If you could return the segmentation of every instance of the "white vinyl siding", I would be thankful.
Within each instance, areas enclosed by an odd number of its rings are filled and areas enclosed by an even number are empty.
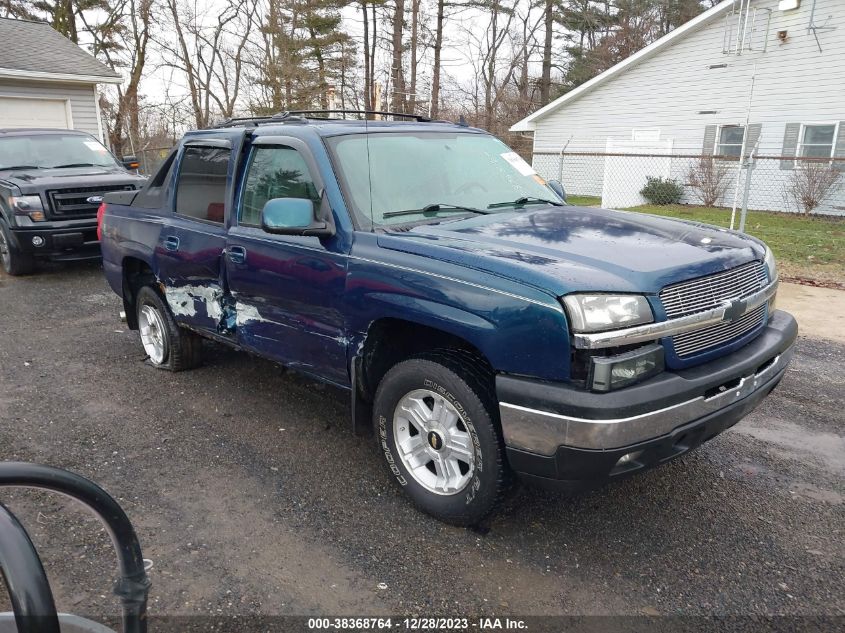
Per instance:
[[[67,104],[67,127],[89,133],[100,139],[100,137],[94,88],[89,84],[65,84],[40,81],[20,81],[0,80],[0,98],[11,98],[39,100],[45,100],[49,102],[62,102]],[[33,117],[33,127],[63,127],[52,115],[44,118],[40,125],[38,117]],[[0,121],[1,128],[4,122]]]
[[[759,0],[752,5],[772,9],[767,53],[736,56],[722,54],[724,18],[719,17],[680,38],[655,54],[537,120],[534,141],[534,151],[558,151],[570,141],[567,151],[604,151],[607,137],[630,137],[632,129],[660,126],[662,138],[674,139],[674,151],[700,152],[704,126],[743,121],[746,117],[750,84],[755,60],[757,67],[752,113],[753,120],[762,124],[762,135],[759,141],[759,153],[779,154],[786,122],[843,120],[845,113],[845,5],[841,0],[816,0],[816,15],[831,16],[827,24],[838,28],[820,34],[821,53],[812,34],[807,32],[811,2],[803,3],[798,11],[777,11],[777,0]],[[782,46],[777,39],[778,30],[787,30],[790,39]]]
[[[606,162],[602,155],[612,143],[632,139],[632,129],[660,128],[660,140],[671,148],[668,153],[718,155],[723,144],[738,156],[736,144],[722,143],[722,131],[729,125],[742,125],[750,115],[746,141],[746,154],[784,157],[779,161],[760,162],[755,169],[755,185],[769,193],[764,199],[752,191],[752,203],[761,209],[784,210],[782,187],[805,148],[803,125],[837,122],[832,151],[832,166],[845,172],[845,168],[845,96],[845,0],[802,2],[799,9],[779,12],[776,0],[750,0],[753,8],[771,9],[766,52],[744,52],[741,56],[722,54],[726,16],[718,16],[681,35],[656,52],[534,120],[535,167],[549,165],[549,173],[539,172],[546,177],[560,178],[564,172],[574,181],[562,183],[572,194],[601,195]],[[842,214],[845,209],[845,184],[818,212]],[[817,22],[822,15],[831,29],[818,32],[819,42],[807,28],[813,4]],[[683,183],[688,173],[686,162],[674,161],[667,174]],[[568,154],[591,154],[567,159],[565,170],[554,156],[565,147]],[[732,193],[737,179],[733,170],[728,175],[728,188]],[[754,74],[754,91],[749,115],[749,94]],[[778,31],[787,31],[787,40],[782,43],[777,36]],[[652,159],[650,170],[658,163]]]

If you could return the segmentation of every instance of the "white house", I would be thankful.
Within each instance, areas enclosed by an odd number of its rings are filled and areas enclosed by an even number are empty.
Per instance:
[[[121,83],[120,76],[45,23],[4,18],[0,18],[0,128],[47,127],[82,130],[104,140],[96,86],[102,83]]]
[[[561,178],[570,193],[603,196],[605,206],[633,206],[644,201],[638,194],[646,175],[673,177],[687,186],[684,202],[697,202],[688,182],[689,167],[699,155],[739,156],[741,151],[761,157],[754,162],[749,207],[786,211],[783,188],[796,164],[808,164],[801,157],[829,158],[824,164],[845,171],[845,162],[832,159],[845,156],[845,0],[725,0],[627,59],[516,123],[511,131],[533,132],[534,168],[547,178]],[[845,213],[845,187],[838,183],[817,212]],[[732,206],[737,173],[733,168],[719,205]],[[621,155],[631,154],[646,155],[631,160]]]

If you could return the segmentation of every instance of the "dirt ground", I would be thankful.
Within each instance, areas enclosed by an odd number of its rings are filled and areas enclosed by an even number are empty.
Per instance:
[[[566,498],[516,486],[486,530],[448,528],[413,509],[383,471],[372,438],[351,436],[347,402],[343,395],[254,357],[208,343],[204,368],[175,375],[147,366],[137,336],[116,319],[121,304],[108,288],[97,264],[52,268],[29,278],[0,277],[0,460],[29,460],[67,468],[96,480],[120,501],[138,530],[145,556],[154,561],[149,609],[152,616],[313,615],[568,615],[611,614],[844,616],[845,605],[845,344],[801,336],[794,361],[780,387],[747,419],[691,454],[650,472],[587,495]],[[61,610],[101,618],[117,611],[111,588],[116,568],[107,538],[96,520],[64,498],[23,490],[1,490],[0,498],[24,521],[41,552]],[[0,612],[9,608],[0,595]]]
[[[845,290],[834,289],[789,283],[781,283],[778,292],[778,307],[791,313],[795,316],[799,324],[799,330],[802,335],[833,341],[845,344]]]

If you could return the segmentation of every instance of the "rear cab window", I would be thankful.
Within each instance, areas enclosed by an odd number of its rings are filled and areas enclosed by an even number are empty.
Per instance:
[[[177,214],[203,221],[220,224],[224,222],[227,176],[231,154],[231,148],[196,146],[186,146],[182,158],[176,188],[174,209]]]

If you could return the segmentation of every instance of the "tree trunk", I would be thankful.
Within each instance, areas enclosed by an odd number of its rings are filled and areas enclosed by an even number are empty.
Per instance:
[[[375,63],[377,39],[377,26],[376,3],[372,1],[371,5],[372,27],[372,33],[370,55],[370,70],[371,88],[370,101],[372,109],[376,109],[376,103],[377,99],[376,92],[375,67]]]
[[[363,16],[363,22],[364,30],[363,37],[364,59],[364,106],[365,110],[372,110],[372,105],[371,99],[372,91],[372,78],[370,72],[371,68],[370,66],[369,21],[367,10],[367,4],[366,0],[361,0],[361,5]]]
[[[404,0],[395,0],[395,6],[393,20],[392,45],[392,59],[391,76],[393,88],[391,105],[391,109],[395,112],[403,112],[405,108],[405,102],[406,96],[405,92],[404,75],[402,66],[403,50],[403,43],[402,39],[404,27]]]
[[[416,107],[418,51],[418,36],[419,24],[420,0],[412,0],[412,14],[411,39],[410,82],[408,100],[408,112],[415,113]]]
[[[431,117],[437,119],[439,112],[440,75],[441,69],[441,55],[443,39],[443,29],[445,0],[438,0],[437,5],[437,14],[435,35],[433,68],[430,110]]]
[[[543,106],[549,102],[550,96],[551,81],[552,51],[554,7],[554,0],[546,0],[545,6],[544,19],[545,32],[543,49],[541,79],[540,82],[540,105]]]

